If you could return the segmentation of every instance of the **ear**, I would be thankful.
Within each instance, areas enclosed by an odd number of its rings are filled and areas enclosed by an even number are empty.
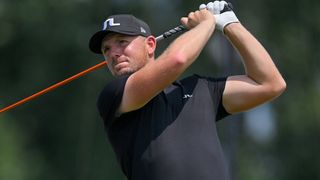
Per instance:
[[[146,38],[146,42],[147,48],[146,46],[149,56],[153,56],[156,48],[156,40],[154,36],[149,36]]]

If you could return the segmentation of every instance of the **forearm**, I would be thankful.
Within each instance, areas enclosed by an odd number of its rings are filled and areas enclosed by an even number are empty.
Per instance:
[[[275,81],[283,81],[281,74],[280,74],[267,51],[265,49],[252,34],[247,31],[240,23],[233,23],[229,25],[224,30],[225,34],[233,45],[238,51],[242,58],[243,63],[246,71],[246,75],[257,83],[260,84],[267,83],[271,83]]]
[[[122,102],[119,108],[119,112],[127,112],[138,109],[147,103],[156,95],[178,78],[191,63],[195,60],[210,37],[214,29],[214,18],[208,11],[195,11],[186,19],[183,18],[182,24],[191,29],[180,36],[155,60],[150,61],[143,67],[129,77],[126,84]]]
[[[183,69],[184,69],[194,62],[207,42],[211,36],[214,30],[213,20],[211,19],[206,21],[205,21],[183,34],[178,38],[174,40],[172,44],[168,47],[162,55],[164,59],[176,59],[178,62],[183,64]],[[160,59],[162,58],[161,56]]]

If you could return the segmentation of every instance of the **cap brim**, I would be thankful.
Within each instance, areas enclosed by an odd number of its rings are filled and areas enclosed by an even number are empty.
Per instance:
[[[98,31],[100,32],[96,32],[91,38],[89,42],[89,47],[91,51],[98,54],[102,54],[101,49],[101,44],[104,37],[109,33],[111,32],[109,31]]]

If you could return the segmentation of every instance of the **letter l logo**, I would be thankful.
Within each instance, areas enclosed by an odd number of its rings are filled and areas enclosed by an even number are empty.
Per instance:
[[[121,23],[116,23],[114,22],[114,18],[111,18],[107,19],[104,23],[103,30],[106,30],[108,26],[119,26],[120,24]]]

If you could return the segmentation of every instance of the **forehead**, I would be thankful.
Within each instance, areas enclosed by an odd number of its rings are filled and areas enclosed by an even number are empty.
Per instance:
[[[102,40],[102,42],[103,42],[107,41],[111,39],[124,38],[129,37],[127,38],[131,37],[135,37],[133,36],[128,35],[112,32],[108,33]]]

